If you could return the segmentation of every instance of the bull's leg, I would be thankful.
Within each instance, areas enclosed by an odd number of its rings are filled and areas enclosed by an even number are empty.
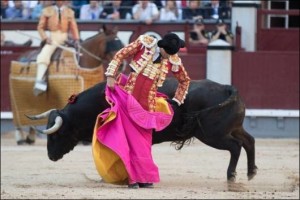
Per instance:
[[[26,142],[29,144],[33,144],[35,142],[36,132],[34,128],[32,127],[29,128],[29,133],[26,138]]]
[[[227,171],[227,178],[228,182],[234,182],[236,179],[236,169],[240,154],[242,146],[242,141],[239,140],[234,138],[230,135],[226,135],[226,136],[219,138],[206,138],[205,141],[200,139],[202,141],[208,145],[215,148],[222,150],[227,150],[229,151],[231,156],[230,159],[229,165]]]
[[[16,127],[15,134],[15,139],[18,145],[22,145],[22,144],[26,143],[25,136],[25,135],[21,127]]]
[[[241,147],[241,142],[233,139],[227,139],[229,140],[225,141],[225,145],[224,145],[227,150],[230,151],[231,156],[230,158],[230,162],[227,171],[227,180],[230,182],[235,182],[236,178],[236,170],[237,164],[239,159],[242,146]]]
[[[246,152],[247,156],[247,162],[248,170],[247,177],[248,175],[248,180],[251,180],[257,173],[257,167],[255,164],[255,140],[247,131],[246,132],[242,126],[241,129],[238,130],[233,133],[233,136],[238,139],[243,141],[242,145]]]

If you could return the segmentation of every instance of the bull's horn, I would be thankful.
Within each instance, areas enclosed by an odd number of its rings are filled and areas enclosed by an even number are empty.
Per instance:
[[[27,115],[25,114],[26,117],[32,120],[35,120],[47,118],[49,116],[50,112],[55,110],[57,109],[51,109],[43,113],[36,115]]]
[[[62,117],[58,116],[55,118],[55,124],[51,127],[49,129],[43,130],[43,133],[46,134],[51,134],[57,131],[61,126],[63,122],[63,121]]]

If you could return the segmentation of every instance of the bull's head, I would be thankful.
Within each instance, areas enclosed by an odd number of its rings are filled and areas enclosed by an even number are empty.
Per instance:
[[[62,158],[64,154],[65,154],[71,151],[77,144],[79,140],[76,134],[76,131],[73,130],[73,126],[71,126],[67,117],[63,113],[63,112],[55,109],[51,109],[51,110],[45,112],[41,114],[32,116],[26,116],[29,118],[33,120],[43,119],[48,117],[48,121],[47,125],[46,130],[36,130],[39,132],[45,134],[47,134],[47,144],[48,156],[50,160],[55,161],[56,161]]]

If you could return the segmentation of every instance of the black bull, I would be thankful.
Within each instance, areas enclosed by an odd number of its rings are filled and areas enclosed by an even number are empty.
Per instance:
[[[252,179],[256,174],[257,168],[255,164],[255,139],[243,129],[243,122],[245,115],[245,106],[236,89],[232,86],[219,84],[209,80],[192,80],[184,105],[179,106],[173,106],[175,113],[172,121],[170,125],[162,131],[153,133],[153,144],[165,142],[173,142],[177,143],[177,148],[180,148],[193,137],[214,148],[222,150],[228,150],[231,155],[230,161],[227,172],[227,177],[228,181],[234,181],[236,176],[236,169],[242,146],[245,150],[247,155],[248,169],[248,180]],[[75,147],[79,141],[91,141],[96,118],[96,116],[109,106],[105,99],[105,89],[106,83],[102,82],[76,96],[73,103],[68,103],[62,110],[53,110],[44,114],[33,116],[28,116],[32,119],[37,119],[48,116],[47,130],[42,131],[48,134],[47,146],[49,159],[56,161],[60,159],[67,153]],[[167,79],[162,87],[159,91],[164,93],[170,97],[173,97],[177,86],[177,81],[174,79]],[[62,119],[62,124],[57,127],[58,118]]]

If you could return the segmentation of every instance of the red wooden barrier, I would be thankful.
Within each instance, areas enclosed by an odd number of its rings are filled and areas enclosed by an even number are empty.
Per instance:
[[[9,95],[9,77],[10,67],[10,63],[12,60],[16,60],[22,53],[23,52],[28,51],[36,48],[26,47],[1,47],[1,111],[11,111]]]
[[[270,28],[266,27],[266,19],[268,15],[279,15],[298,16],[299,18],[299,10],[269,10],[259,9],[261,10],[257,10],[257,50],[266,51],[298,51],[299,53],[299,27],[297,28]]]
[[[244,98],[247,108],[266,109],[299,109],[299,52],[255,52],[251,53],[247,52],[233,52],[232,61],[232,84],[237,87],[242,97]]]

